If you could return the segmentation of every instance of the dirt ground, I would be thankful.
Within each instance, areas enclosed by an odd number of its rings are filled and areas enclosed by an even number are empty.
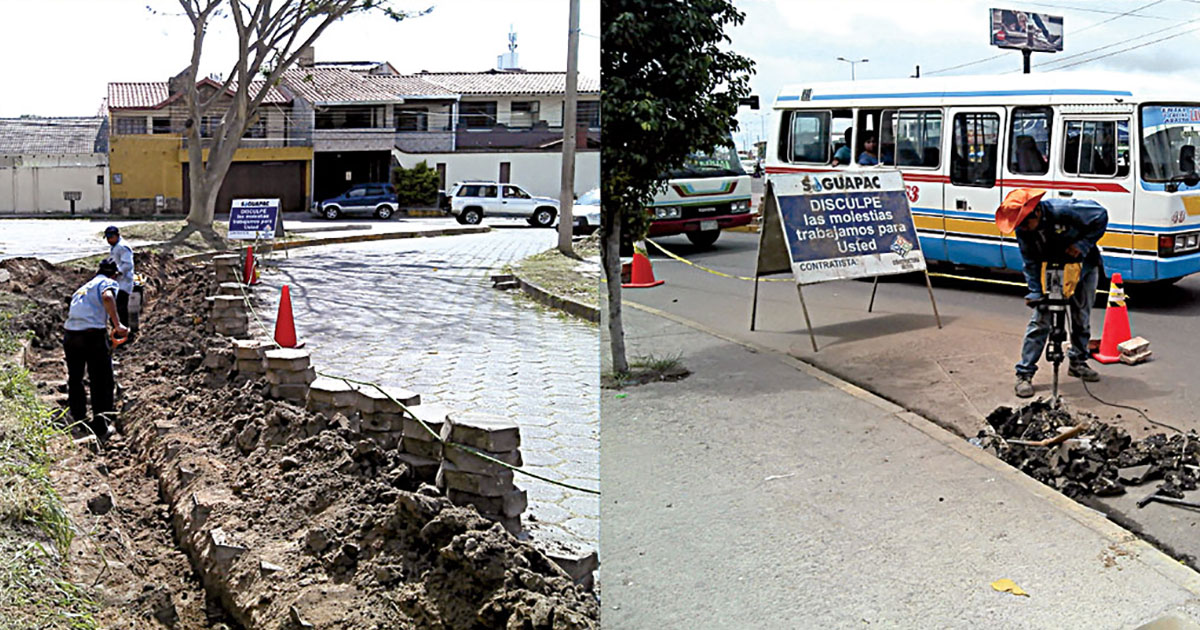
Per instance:
[[[229,345],[203,333],[209,273],[158,254],[139,257],[139,272],[147,278],[140,338],[117,351],[119,434],[97,452],[62,441],[54,482],[69,508],[78,533],[71,549],[71,577],[101,604],[98,627],[202,629],[233,628],[479,628],[562,629],[599,627],[599,602],[538,551],[471,510],[452,506],[435,488],[420,485],[396,456],[353,432],[351,423],[327,419],[285,402],[267,399],[263,382],[203,366],[206,355],[229,355]],[[70,293],[92,275],[25,258],[0,263],[12,276],[0,289],[35,300],[39,306],[16,323],[34,332],[34,374],[44,400],[57,407],[66,404],[60,330]]]

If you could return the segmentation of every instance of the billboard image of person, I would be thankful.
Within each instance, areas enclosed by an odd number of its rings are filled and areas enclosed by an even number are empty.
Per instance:
[[[1027,49],[1040,52],[1057,52],[1063,50],[1063,17],[1005,9],[991,9],[991,31],[992,45],[1005,48]]]

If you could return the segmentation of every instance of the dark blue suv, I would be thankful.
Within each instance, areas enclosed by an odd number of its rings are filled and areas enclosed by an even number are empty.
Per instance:
[[[389,184],[377,183],[355,184],[339,196],[320,202],[317,208],[317,213],[328,219],[335,219],[343,214],[372,213],[375,217],[385,220],[391,218],[398,208],[398,200],[394,187]]]

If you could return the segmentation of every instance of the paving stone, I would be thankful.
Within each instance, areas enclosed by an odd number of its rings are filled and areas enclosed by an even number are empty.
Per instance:
[[[461,412],[448,415],[447,420],[443,427],[441,436],[443,441],[456,442],[489,452],[503,452],[517,450],[521,443],[520,429],[513,421],[505,417],[474,412]]]
[[[507,470],[497,475],[483,475],[462,471],[452,463],[444,460],[437,474],[437,487],[449,490],[455,490],[485,496],[502,496],[514,489],[512,472]]]
[[[310,366],[311,349],[284,348],[265,350],[264,355],[268,369],[276,369],[296,371],[306,369]]]
[[[443,455],[443,446],[441,442],[426,441],[407,437],[403,437],[401,441],[401,449],[405,452],[439,461]]]
[[[497,476],[510,469],[502,465],[489,461],[470,452],[454,447],[448,447],[443,454],[444,459],[448,460],[461,470],[484,475]],[[515,467],[523,466],[522,453],[518,450],[501,453],[479,451],[484,454]]]
[[[518,517],[528,508],[528,496],[525,490],[517,489],[498,497],[477,495],[472,493],[449,489],[446,496],[456,505],[473,505],[482,515],[489,516]]]

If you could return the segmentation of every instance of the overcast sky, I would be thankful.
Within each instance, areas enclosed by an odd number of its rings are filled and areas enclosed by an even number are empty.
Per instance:
[[[742,131],[736,139],[739,150],[762,135],[763,119],[780,87],[790,83],[850,80],[851,65],[836,58],[869,59],[854,66],[856,79],[904,78],[913,75],[918,64],[924,77],[1021,72],[1022,53],[989,46],[989,8],[1005,8],[1062,16],[1064,21],[1064,51],[1055,54],[1033,54],[1033,72],[1043,72],[1146,43],[1141,47],[1058,71],[1099,70],[1170,76],[1185,81],[1198,80],[1194,53],[1200,46],[1200,0],[1058,0],[1043,2],[992,0],[873,0],[835,1],[797,0],[734,0],[747,17],[743,26],[729,30],[734,49],[756,61],[757,73],[752,80],[753,93],[759,94],[764,108],[757,114],[744,110],[740,116]],[[953,66],[987,59],[980,63],[946,71]]]
[[[190,25],[177,0],[0,0],[0,117],[95,115],[106,92],[107,82],[164,81],[187,67],[191,52]],[[390,61],[400,72],[435,71],[479,71],[495,68],[497,56],[507,51],[510,23],[517,34],[519,62],[527,70],[565,71],[569,4],[563,0],[393,0],[394,8],[414,10],[434,6],[432,14],[396,23],[380,15],[356,15],[330,27],[316,43],[316,61]],[[599,76],[599,0],[581,0],[580,73],[594,78]],[[207,39],[202,74],[227,74],[235,56],[226,26]]]

